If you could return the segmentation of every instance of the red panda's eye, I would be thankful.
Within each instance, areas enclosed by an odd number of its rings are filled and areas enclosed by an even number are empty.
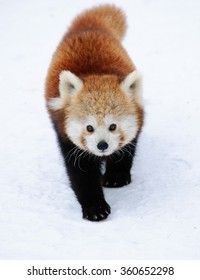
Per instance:
[[[117,127],[116,124],[111,124],[109,128],[110,131],[112,131],[116,130]]]
[[[94,130],[93,126],[89,125],[86,127],[86,128],[88,132],[94,132]]]

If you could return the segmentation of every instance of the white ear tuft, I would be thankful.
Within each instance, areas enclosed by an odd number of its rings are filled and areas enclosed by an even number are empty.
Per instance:
[[[134,71],[127,75],[125,79],[123,80],[121,84],[121,88],[122,90],[130,95],[131,95],[139,91],[140,91],[141,85],[141,74],[136,70],[134,70]]]
[[[53,111],[59,110],[65,107],[67,97],[74,94],[79,91],[83,87],[83,83],[81,79],[80,79],[75,75],[69,71],[65,71],[65,70],[61,72],[59,76],[59,90],[60,96],[55,98],[53,98],[48,101],[48,105],[50,109],[55,110]]]
[[[54,111],[58,110],[63,108],[64,104],[64,100],[62,98],[58,97],[56,98],[51,98],[48,102],[48,104],[49,108],[53,110]]]
[[[80,79],[74,74],[69,71],[65,71],[65,70],[61,72],[59,78],[59,90],[61,98],[63,98],[67,96],[65,95],[72,94],[73,94],[77,92],[82,88],[83,84],[82,80]]]

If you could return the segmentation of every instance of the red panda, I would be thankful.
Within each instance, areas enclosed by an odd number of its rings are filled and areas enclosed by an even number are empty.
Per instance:
[[[126,21],[123,12],[115,6],[105,5],[84,11],[75,19],[61,41],[54,54],[47,74],[45,90],[46,105],[51,119],[56,132],[58,141],[72,188],[82,208],[83,218],[93,221],[99,221],[107,218],[111,211],[110,207],[104,198],[103,187],[121,187],[131,182],[130,170],[135,152],[137,140],[143,126],[144,112],[141,94],[141,78],[130,58],[120,42],[124,35],[126,28]],[[101,172],[101,162],[105,161],[105,174]]]

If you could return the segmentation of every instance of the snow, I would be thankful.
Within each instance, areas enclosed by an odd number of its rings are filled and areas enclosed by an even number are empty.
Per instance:
[[[119,189],[105,189],[106,200],[112,206],[112,213],[106,221],[93,223],[82,219],[80,207],[70,187],[56,142],[56,138],[47,114],[44,101],[44,80],[51,57],[60,39],[73,18],[84,9],[104,1],[82,1],[48,0],[16,1],[1,1],[0,21],[0,93],[1,97],[0,124],[1,135],[0,148],[0,259],[189,259],[200,259],[200,153],[200,134],[199,130],[200,110],[200,94],[199,89],[200,65],[200,2],[196,0],[165,0],[161,1],[155,0],[117,0],[113,2],[124,10],[127,15],[129,28],[123,44],[135,63],[143,74],[144,86],[143,92],[146,106],[146,121],[139,143],[133,169],[133,181],[129,186]]]

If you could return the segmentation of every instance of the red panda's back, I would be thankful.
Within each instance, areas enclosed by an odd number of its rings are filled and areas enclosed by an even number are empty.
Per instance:
[[[125,30],[125,20],[120,10],[111,6],[100,6],[100,7],[87,11],[75,19],[70,29],[64,36],[53,57],[49,70],[46,82],[46,99],[58,96],[58,79],[59,75],[62,70],[68,70],[75,74],[84,80],[84,77],[95,74],[99,75],[108,74],[116,75],[120,81],[129,73],[135,69],[128,55],[122,46],[119,40],[122,36]],[[118,25],[114,29],[114,24],[117,24],[117,20],[119,21]],[[109,22],[113,23],[109,28]]]

